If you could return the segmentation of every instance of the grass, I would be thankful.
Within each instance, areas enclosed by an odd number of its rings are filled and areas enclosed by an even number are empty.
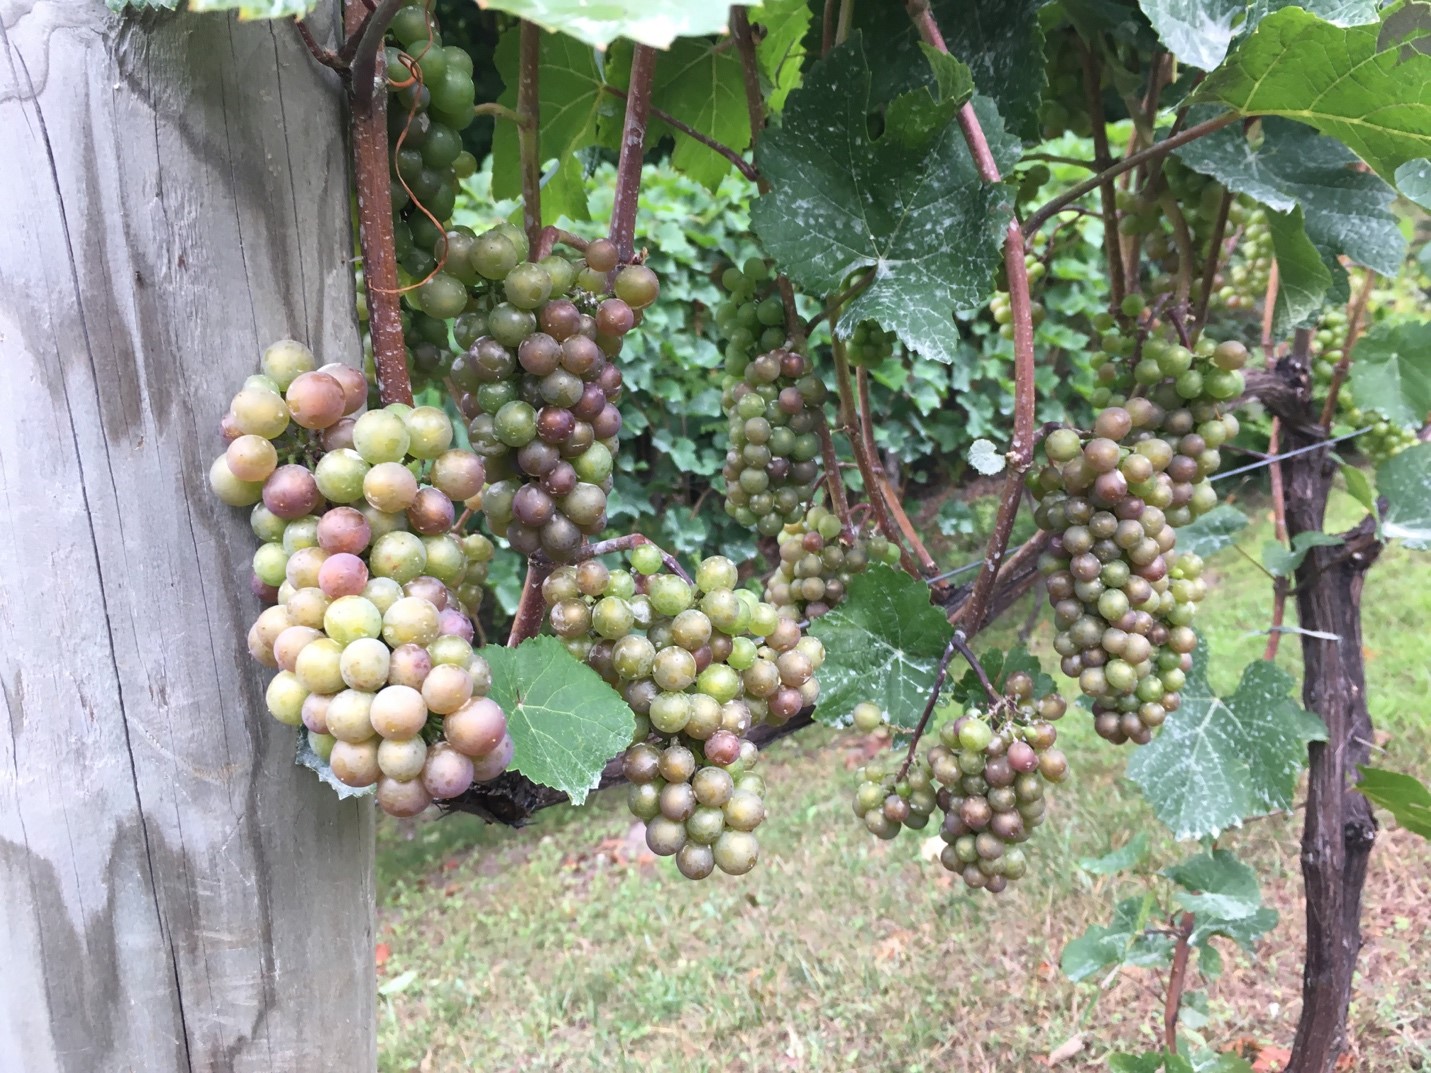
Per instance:
[[[1108,1050],[1155,1047],[1161,1019],[1161,981],[1148,971],[1122,973],[1106,987],[1070,984],[1056,968],[1062,943],[1108,917],[1113,898],[1137,891],[1137,879],[1091,877],[1075,864],[1147,830],[1159,865],[1179,855],[1122,773],[1126,753],[1101,744],[1075,712],[1060,727],[1076,776],[1055,795],[1053,821],[1038,832],[1030,876],[1000,900],[968,895],[924,855],[924,832],[883,844],[867,837],[849,812],[852,772],[870,740],[817,728],[774,747],[764,763],[772,819],[762,831],[763,862],[745,879],[689,883],[648,854],[618,792],[599,795],[585,810],[551,809],[523,832],[490,828],[469,817],[380,827],[379,1066],[386,1073],[661,1070],[666,1073],[784,1070],[1019,1071],[1042,1067],[1048,1054],[1066,1044],[1061,1070],[1105,1069]],[[1402,830],[1384,831],[1373,856],[1364,922],[1367,941],[1352,1012],[1353,1068],[1378,1073],[1431,1067],[1431,990],[1426,986],[1431,848]],[[1246,1041],[1286,1047],[1296,1027],[1302,939],[1297,814],[1258,821],[1224,841],[1258,869],[1267,899],[1283,920],[1252,956],[1224,944],[1226,971],[1219,979],[1191,984],[1207,994],[1206,1025],[1185,1024],[1184,1034],[1224,1049]],[[1389,548],[1368,582],[1364,599],[1369,691],[1388,766],[1424,774],[1431,675],[1422,636],[1431,615],[1431,558]],[[1216,685],[1230,689],[1247,659],[1260,658],[1270,600],[1267,580],[1253,563],[1228,550],[1213,561],[1217,584],[1200,621],[1211,650]],[[1015,609],[989,636],[990,643],[1009,643],[1024,615]],[[1239,540],[1255,556],[1271,527],[1261,518]],[[1283,639],[1278,663],[1297,672],[1296,637]],[[1331,524],[1353,521],[1351,505],[1339,498]],[[1035,631],[1030,644],[1048,656],[1047,626]]]

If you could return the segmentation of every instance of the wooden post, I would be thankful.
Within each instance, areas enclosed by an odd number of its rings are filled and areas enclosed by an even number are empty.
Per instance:
[[[247,583],[253,542],[244,516],[210,497],[205,469],[222,448],[216,422],[266,343],[288,334],[308,342],[322,361],[356,361],[348,178],[337,80],[311,63],[289,25],[183,12],[114,16],[98,0],[22,2],[0,28],[0,472],[0,947],[0,1068],[28,1073],[369,1071],[375,1067],[371,804],[341,801],[292,761],[295,734],[266,715],[260,672],[246,654],[245,630],[259,609]]]

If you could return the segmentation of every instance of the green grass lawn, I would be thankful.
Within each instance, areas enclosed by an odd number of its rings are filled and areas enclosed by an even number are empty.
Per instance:
[[[619,791],[598,796],[586,809],[551,809],[522,832],[490,828],[470,817],[379,826],[379,1067],[386,1072],[539,1071],[1019,1071],[1043,1068],[1046,1055],[1067,1043],[1060,1070],[1102,1069],[1109,1049],[1156,1047],[1161,1027],[1161,981],[1135,970],[1099,986],[1067,983],[1056,968],[1063,943],[1108,916],[1114,893],[1135,893],[1134,880],[1090,877],[1075,864],[1147,830],[1161,863],[1179,855],[1122,772],[1127,753],[1100,743],[1077,711],[1059,726],[1075,774],[1054,795],[1051,819],[1032,842],[1030,875],[999,899],[967,893],[922,852],[929,832],[908,832],[890,844],[870,839],[849,810],[853,771],[870,740],[816,728],[772,747],[764,763],[771,819],[761,830],[762,862],[749,877],[690,883],[647,852]],[[1376,1073],[1431,1067],[1430,848],[1412,835],[1384,830],[1370,871],[1361,972],[1352,1012],[1353,1068]],[[1251,957],[1227,945],[1224,976],[1190,984],[1208,996],[1208,1022],[1184,1030],[1221,1049],[1243,1042],[1289,1046],[1299,1006],[1302,930],[1297,851],[1300,813],[1258,821],[1224,841],[1257,868],[1282,921]],[[1424,638],[1431,615],[1431,556],[1389,549],[1367,583],[1364,601],[1370,701],[1385,765],[1425,776],[1431,736],[1431,667]],[[1217,583],[1200,616],[1218,688],[1232,688],[1245,661],[1262,655],[1271,588],[1256,564],[1228,549],[1212,562]],[[990,631],[988,643],[1009,643],[1028,611],[1025,604]],[[1262,517],[1238,541],[1256,557],[1271,523]],[[1278,663],[1298,672],[1298,638],[1286,636]],[[1354,521],[1354,506],[1340,496],[1330,524]],[[1030,641],[1047,659],[1049,634],[1044,623]]]

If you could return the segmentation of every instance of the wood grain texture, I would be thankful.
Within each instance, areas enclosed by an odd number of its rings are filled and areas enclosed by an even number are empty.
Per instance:
[[[341,802],[292,762],[294,735],[264,712],[261,675],[246,655],[245,630],[258,609],[247,583],[253,541],[243,516],[208,495],[205,471],[221,447],[216,420],[267,342],[288,334],[309,342],[322,360],[356,361],[346,169],[337,83],[308,60],[287,27],[188,13],[115,17],[96,0],[23,0],[7,7],[0,30],[0,165],[5,176],[0,251],[0,734],[0,934],[6,961],[0,991],[0,1070],[33,1073],[368,1070],[374,1068],[371,803]]]

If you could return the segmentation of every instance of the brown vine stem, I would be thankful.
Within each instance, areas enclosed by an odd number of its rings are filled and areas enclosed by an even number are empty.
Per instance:
[[[693,583],[691,576],[677,559],[643,534],[639,533],[631,533],[623,536],[585,544],[578,548],[572,560],[578,562],[608,554],[629,551],[638,546],[649,545],[655,548],[661,554],[664,565],[672,572],[688,583]],[[539,553],[531,558],[549,569],[555,565],[548,559]]]
[[[1280,444],[1281,420],[1274,415],[1271,424],[1268,448],[1270,459],[1268,470],[1274,517],[1274,535],[1280,544],[1288,541],[1286,497],[1282,465],[1277,458]],[[1291,582],[1287,576],[1274,577],[1274,601],[1268,641],[1264,651],[1264,661],[1274,661],[1279,650],[1287,600]],[[1309,363],[1312,334],[1311,329],[1299,329],[1294,333],[1293,348],[1293,359],[1300,367]],[[1275,365],[1275,360],[1269,356],[1269,369]],[[1268,303],[1273,302],[1270,282]]]
[[[1195,916],[1191,911],[1183,913],[1176,928],[1177,937],[1164,1005],[1164,1048],[1169,1054],[1177,1052],[1177,1026],[1186,979],[1186,974],[1190,952],[1190,940],[1195,924]]]
[[[517,130],[525,228],[530,246],[536,246],[542,225],[541,198],[540,103],[540,46],[541,30],[533,23],[524,20],[520,23],[519,40],[519,77],[516,109],[519,121]]]
[[[1127,156],[1047,202],[1024,221],[1023,234],[1032,234],[1057,212],[1098,188],[1104,183],[1150,160],[1160,157],[1173,150],[1237,121],[1240,117],[1235,114],[1227,114],[1194,125],[1146,148]]]
[[[732,6],[729,15],[730,32],[741,61],[741,69],[752,140],[752,144],[765,126],[764,99],[760,84],[760,77],[754,40],[744,7]]]
[[[856,400],[851,370],[845,350],[844,342],[832,334],[832,351],[835,368],[843,431],[852,448],[864,486],[868,502],[880,532],[900,551],[901,565],[911,575],[918,576],[919,568],[903,542],[900,531],[891,518],[875,472],[875,461],[867,452],[861,417]],[[832,324],[837,315],[831,313]]]
[[[705,146],[723,157],[740,171],[747,180],[758,184],[761,180],[760,174],[754,165],[731,147],[700,131],[664,110],[652,105],[649,110],[650,117],[655,119]],[[601,88],[606,93],[624,101],[627,94],[616,86],[605,84]]]
[[[948,672],[948,666],[963,640],[962,633],[957,630],[945,648],[936,669],[936,675],[927,702],[913,731],[907,752],[896,777],[897,782],[903,780],[913,762],[923,735],[939,697]]]
[[[1201,280],[1192,333],[1195,342],[1206,320],[1212,292],[1222,254],[1222,247],[1234,194],[1229,190],[1225,190],[1221,199],[1210,238],[1208,251]]]
[[[840,471],[840,467],[829,425],[824,419],[822,407],[821,418],[817,427],[817,432],[820,438],[826,485],[831,502],[831,508],[841,522],[843,532],[846,540],[853,540],[854,528],[851,518],[851,512]]]
[[[374,63],[370,77],[360,79],[356,62],[348,86],[352,150],[358,218],[359,245],[362,255],[379,398],[384,404],[413,402],[399,302],[399,290],[392,224],[390,167],[387,132],[385,74]],[[377,17],[360,0],[348,0],[344,12],[345,30],[349,36],[373,34]],[[380,43],[385,21],[375,34]],[[397,6],[384,3],[383,8],[395,12]]]
[[[861,432],[864,438],[864,449],[871,462],[876,485],[870,494],[882,497],[888,509],[902,533],[923,575],[928,577],[938,573],[938,565],[930,554],[890,483],[888,474],[880,462],[873,436],[873,418],[870,400],[868,369],[859,366],[856,370],[856,383]]]
[[[1185,306],[1190,296],[1193,266],[1195,255],[1192,237],[1185,218],[1175,199],[1169,194],[1164,194],[1159,199],[1159,205],[1164,211],[1172,225],[1175,245],[1178,251],[1178,265],[1175,281],[1175,301],[1179,307]]]
[[[617,172],[615,195],[609,237],[616,246],[621,263],[629,263],[634,255],[634,235],[651,93],[657,54],[654,48],[638,44],[633,49],[629,85]]]
[[[1365,276],[1354,298],[1349,310],[1347,336],[1342,355],[1335,366],[1327,397],[1321,413],[1319,423],[1323,429],[1330,429],[1336,408],[1340,391],[1349,372],[1353,348],[1359,336],[1364,313],[1375,281],[1375,272],[1365,268]]]
[[[1004,246],[1004,264],[1009,289],[1015,358],[1014,427],[1008,459],[1009,471],[982,566],[975,580],[964,619],[964,630],[971,637],[982,627],[1023,494],[1023,476],[1032,462],[1034,432],[1035,380],[1032,307],[1023,240],[1028,224],[1022,230],[1016,220],[1009,220]],[[967,102],[956,115],[980,179],[997,184],[1002,178],[972,104]],[[909,0],[908,11],[921,37],[933,48],[946,54],[948,50],[926,0]]]
[[[1100,173],[1106,172],[1113,162],[1107,136],[1106,119],[1102,103],[1101,72],[1096,55],[1081,38],[1077,38],[1082,56],[1085,91],[1088,103],[1095,158],[1092,169]],[[1128,291],[1123,268],[1116,202],[1116,189],[1111,176],[1099,185],[1101,209],[1104,228],[1104,246],[1110,285],[1111,304],[1116,308]]]
[[[545,617],[545,603],[542,591],[542,584],[553,568],[549,564],[534,557],[528,560],[528,568],[522,592],[507,642],[507,647],[515,647],[539,632]]]

